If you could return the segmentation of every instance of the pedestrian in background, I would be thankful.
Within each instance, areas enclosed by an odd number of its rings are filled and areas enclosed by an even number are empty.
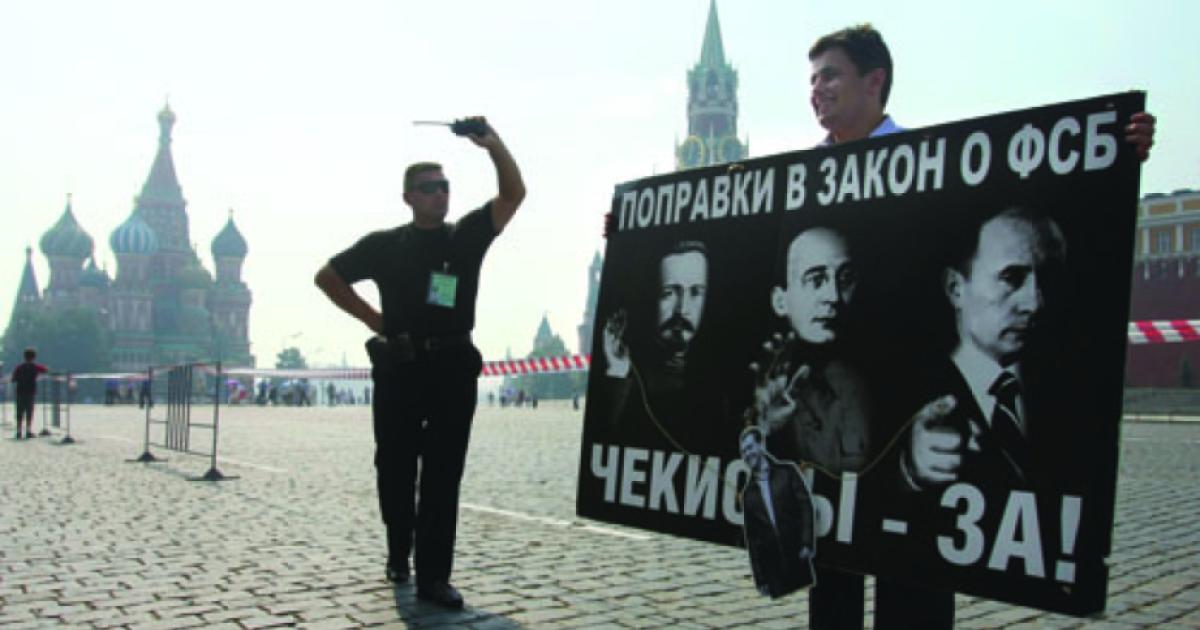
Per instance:
[[[15,438],[33,438],[32,423],[33,407],[36,394],[36,386],[39,375],[48,372],[48,368],[35,362],[37,354],[34,348],[26,348],[23,354],[25,360],[12,371],[11,379],[15,386],[16,428]],[[21,424],[23,418],[25,422],[26,429],[22,437]]]

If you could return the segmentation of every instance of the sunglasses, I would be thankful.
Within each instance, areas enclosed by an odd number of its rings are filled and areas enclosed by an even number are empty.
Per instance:
[[[414,185],[413,188],[424,194],[433,194],[440,190],[442,192],[449,193],[449,181],[444,179],[442,180],[428,180],[419,182]]]

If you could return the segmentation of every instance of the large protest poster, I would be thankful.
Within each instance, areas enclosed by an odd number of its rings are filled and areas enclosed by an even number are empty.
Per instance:
[[[947,124],[880,138],[651,177],[617,186],[598,304],[579,476],[579,515],[728,545],[746,545],[743,523],[754,517],[788,531],[782,485],[810,492],[819,564],[1071,614],[1103,611],[1112,526],[1139,161],[1121,132],[1130,115],[1143,109],[1143,93],[1124,93]],[[758,557],[753,568],[761,591],[776,595],[771,576]],[[776,482],[785,467],[801,473],[807,484]],[[795,554],[795,540],[780,546]]]

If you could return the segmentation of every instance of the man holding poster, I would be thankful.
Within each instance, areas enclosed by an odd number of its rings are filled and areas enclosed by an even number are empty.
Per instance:
[[[880,33],[868,24],[844,29],[821,37],[809,50],[811,91],[810,103],[819,124],[829,132],[822,145],[832,145],[904,131],[884,111],[892,85],[893,65],[890,52]],[[864,616],[863,577],[831,568],[817,566],[817,584],[809,592],[809,626],[815,629],[862,629]],[[877,584],[875,618],[876,627],[889,627],[889,623],[915,624],[911,627],[948,628],[953,626],[953,595],[948,593],[931,596],[928,591],[915,590],[881,578]]]
[[[892,85],[893,67],[891,55],[879,32],[867,23],[821,36],[809,51],[811,96],[810,103],[819,124],[829,132],[822,145],[832,145],[904,131],[884,111]],[[953,593],[929,591],[881,579],[877,581],[876,628],[894,627],[952,628],[954,624]],[[863,628],[862,577],[819,567],[817,584],[810,592],[809,621],[812,628]],[[1133,115],[1125,129],[1125,139],[1136,147],[1140,159],[1146,159],[1153,144],[1155,118],[1148,113],[1140,112]],[[913,466],[919,458],[925,474],[943,461],[936,458],[930,440],[922,440],[920,453],[911,459]],[[933,406],[922,410],[917,424],[927,428],[941,413],[946,401],[934,401]],[[942,433],[941,440],[953,439]]]
[[[820,539],[816,587],[808,594],[813,627],[854,628],[864,625],[863,574],[877,575],[876,627],[952,628],[955,591],[1073,614],[1092,614],[1103,609],[1115,489],[1121,381],[1138,159],[1149,148],[1152,125],[1141,93],[1114,94],[942,125],[902,135],[882,112],[891,63],[878,32],[860,26],[822,39],[812,53],[812,108],[829,135],[817,149],[767,156],[724,167],[691,169],[620,184],[614,191],[608,256],[596,311],[607,315],[645,302],[663,251],[682,240],[702,240],[708,248],[710,295],[705,301],[704,326],[723,334],[703,338],[715,360],[704,363],[689,349],[688,369],[722,369],[704,388],[757,415],[744,418],[772,433],[769,451],[781,459],[805,460],[842,474],[812,486]],[[917,492],[926,470],[946,467],[913,445],[909,429],[927,413],[946,415],[937,400],[949,390],[927,386],[938,365],[947,366],[955,324],[944,281],[944,262],[958,246],[974,248],[983,219],[976,212],[1012,204],[1043,209],[1071,246],[1070,260],[1051,254],[1054,237],[1045,237],[1046,259],[1068,265],[1062,326],[1033,327],[1023,344],[1039,356],[1018,352],[1022,390],[1010,405],[1025,428],[1055,425],[1054,434],[1034,447],[1061,445],[1069,434],[1074,446],[1052,463],[1051,490],[1033,492],[1008,483],[973,484],[965,467]],[[736,449],[743,416],[709,412],[692,416],[690,436],[714,438],[689,452],[648,443],[626,428],[643,424],[624,414],[616,430],[604,394],[612,379],[600,369],[593,371],[580,464],[579,515],[727,545],[741,540],[743,519],[728,490],[742,487],[747,473]],[[840,401],[860,400],[865,434],[848,434],[866,455],[837,461],[820,451],[833,414],[820,413],[818,393]],[[801,273],[774,270],[797,237],[796,269],[818,267],[811,288],[837,295],[802,300]],[[850,395],[827,367],[847,358],[863,372],[864,396]],[[1031,371],[1044,358],[1059,361],[1055,387],[1042,387]],[[825,248],[845,261],[799,262]],[[1032,339],[1037,330],[1066,333],[1049,346]],[[955,227],[968,219],[979,220],[967,239]],[[836,281],[846,261],[854,262],[842,289]],[[902,455],[915,483],[903,486]],[[978,280],[959,267],[961,287]],[[761,365],[756,384],[744,366]],[[928,418],[921,428],[941,430],[939,422]],[[805,327],[825,334],[803,339]],[[655,321],[651,312],[629,323]],[[999,501],[983,495],[1000,487]],[[958,445],[973,447],[968,435]]]

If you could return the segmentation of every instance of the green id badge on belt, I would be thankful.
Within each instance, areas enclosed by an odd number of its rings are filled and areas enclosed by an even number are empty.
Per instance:
[[[454,275],[433,271],[431,271],[430,282],[427,303],[431,305],[439,306],[449,308],[454,308],[456,296],[457,277]]]

